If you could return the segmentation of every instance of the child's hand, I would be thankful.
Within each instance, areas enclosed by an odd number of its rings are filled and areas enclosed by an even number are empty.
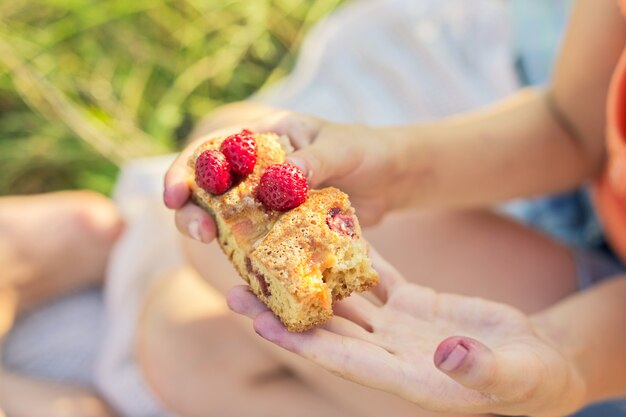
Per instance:
[[[369,128],[364,126],[335,124],[311,116],[285,111],[264,112],[261,118],[228,128],[212,132],[212,136],[228,134],[247,128],[257,132],[272,132],[289,137],[296,151],[287,158],[304,171],[312,188],[327,185],[336,186],[349,194],[362,224],[367,225],[376,224],[389,209],[402,206],[408,198],[411,177],[406,174],[408,164],[401,148],[401,141],[387,130]],[[189,201],[190,191],[186,182],[189,176],[187,160],[204,138],[200,138],[191,143],[183,150],[166,175],[165,182],[164,201],[169,208],[176,209],[176,222],[180,231],[204,242],[209,242],[215,237],[216,228],[210,216]]]
[[[430,410],[466,413],[494,413],[512,415],[559,416],[575,411],[583,401],[584,384],[577,368],[553,345],[540,337],[527,316],[511,307],[477,298],[437,293],[430,289],[407,283],[391,266],[375,255],[375,265],[383,282],[373,291],[381,303],[372,303],[362,296],[354,295],[336,304],[335,317],[319,328],[303,333],[289,333],[264,305],[244,287],[237,287],[230,292],[228,300],[231,308],[254,319],[255,330],[263,337],[282,347],[314,362],[348,380],[396,394]]]

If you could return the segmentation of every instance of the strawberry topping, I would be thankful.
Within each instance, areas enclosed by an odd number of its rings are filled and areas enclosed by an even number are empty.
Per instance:
[[[242,132],[227,137],[222,143],[220,149],[225,156],[229,163],[232,174],[236,176],[243,177],[253,172],[257,159],[257,150],[256,143],[249,130],[244,129]]]
[[[268,167],[261,177],[259,184],[256,190],[256,197],[265,207],[280,211],[287,211],[296,207],[305,202],[308,194],[308,183],[302,171],[297,167],[287,162],[282,164],[276,164]]]
[[[195,180],[197,185],[209,193],[219,195],[224,193],[232,186],[233,180],[230,171],[230,166],[224,155],[220,152],[216,150],[206,150],[197,158],[195,166]]]
[[[333,207],[329,212],[327,216],[326,222],[329,228],[334,231],[341,234],[352,237],[356,236],[355,227],[355,221],[354,217],[350,214],[341,213],[340,207]]]

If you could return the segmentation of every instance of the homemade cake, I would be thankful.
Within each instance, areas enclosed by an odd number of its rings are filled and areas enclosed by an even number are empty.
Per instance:
[[[286,150],[290,152],[290,145],[274,134],[256,134],[245,131],[227,138],[210,138],[198,148],[187,164],[195,175],[189,179],[193,199],[213,215],[217,223],[219,244],[256,296],[265,303],[290,331],[304,331],[331,318],[333,301],[346,297],[354,291],[364,291],[377,284],[379,277],[372,267],[356,216],[346,194],[333,187],[309,191],[302,173],[292,165],[284,164]],[[286,198],[282,198],[280,186],[295,187]],[[272,175],[276,183],[268,182]]]

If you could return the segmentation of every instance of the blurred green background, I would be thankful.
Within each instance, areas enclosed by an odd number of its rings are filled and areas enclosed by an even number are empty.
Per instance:
[[[0,194],[21,194],[71,188],[87,188],[107,193],[111,190],[119,164],[130,158],[163,153],[179,149],[186,135],[197,120],[220,104],[242,99],[286,75],[292,67],[297,50],[305,34],[312,25],[336,7],[342,0],[171,0],[0,0]]]

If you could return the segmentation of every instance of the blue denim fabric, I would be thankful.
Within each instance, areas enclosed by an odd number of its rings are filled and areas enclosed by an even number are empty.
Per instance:
[[[590,406],[570,417],[622,417],[626,416],[626,399],[619,399],[617,400],[609,401],[602,403]]]
[[[534,228],[545,232],[560,241],[570,246],[584,249],[595,250],[610,254],[588,192],[585,188],[580,188],[572,192],[513,203],[507,211],[527,225]]]
[[[586,289],[602,281],[620,276],[626,272],[626,268],[623,263],[610,255],[601,252],[582,249],[578,249],[574,251],[574,258],[578,281],[578,286],[580,290]]]
[[[512,16],[516,54],[518,58],[516,64],[521,85],[542,85],[548,80],[560,42],[562,33],[567,21],[568,14],[573,2],[572,0],[510,0],[509,5]]]

